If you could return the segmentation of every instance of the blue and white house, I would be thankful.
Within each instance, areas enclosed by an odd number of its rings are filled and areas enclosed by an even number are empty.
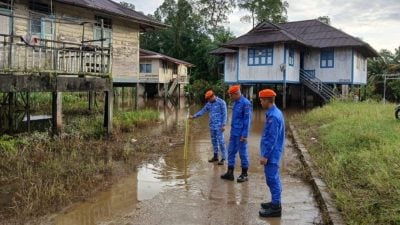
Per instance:
[[[223,45],[210,53],[224,56],[224,79],[226,83],[247,85],[262,84],[272,84],[294,86],[304,85],[320,96],[323,100],[328,101],[334,94],[332,89],[334,84],[339,85],[363,85],[367,83],[367,58],[379,56],[375,50],[363,41],[318,20],[301,21],[276,24],[269,22],[263,22],[247,33]]]

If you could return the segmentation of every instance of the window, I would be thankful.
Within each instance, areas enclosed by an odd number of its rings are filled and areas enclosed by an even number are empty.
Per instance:
[[[94,25],[94,39],[96,40],[100,40],[101,38],[101,30],[102,32],[101,25],[101,20],[103,20],[104,34],[104,38],[106,39],[104,42],[105,45],[109,45],[111,43],[112,39],[112,19],[104,17],[97,15],[95,15],[95,19],[96,23]],[[96,44],[101,46],[101,42],[97,42]]]
[[[258,48],[249,48],[248,53],[248,65],[252,65],[250,66],[257,65],[272,65],[273,63],[273,47],[271,46],[272,47]]]
[[[38,1],[30,1],[29,3],[30,15],[30,22],[29,27],[30,25],[30,33],[44,39],[53,39],[54,33],[54,25],[52,20],[50,17],[51,13],[51,9],[49,5],[45,3],[42,3]]]
[[[294,48],[289,48],[289,66],[294,66]]]
[[[0,10],[4,9],[6,10],[10,10],[11,8],[11,0],[0,0]]]
[[[323,68],[333,68],[334,66],[334,50],[332,49],[323,49],[322,51],[321,49],[320,60],[320,67]]]
[[[150,64],[140,64],[140,73],[152,73],[152,65]]]

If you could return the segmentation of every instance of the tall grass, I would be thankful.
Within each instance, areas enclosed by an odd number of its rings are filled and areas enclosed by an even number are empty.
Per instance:
[[[114,123],[116,127],[124,131],[128,131],[134,126],[136,126],[141,127],[152,122],[155,122],[159,120],[159,112],[150,109],[147,109],[143,110],[127,112],[117,112],[115,116],[114,117]]]
[[[385,105],[374,102],[353,103],[345,102],[335,102],[321,108],[315,109],[307,113],[296,116],[293,120],[321,171],[328,185],[345,217],[347,224],[400,224],[400,122],[396,121],[394,115],[394,105],[390,104]]]
[[[52,138],[46,133],[34,133],[28,136],[27,134],[14,137],[8,136],[0,136],[0,221],[5,218],[18,218],[24,220],[58,210],[71,202],[84,198],[108,181],[110,172],[113,167],[112,160],[128,159],[132,156],[139,161],[139,156],[151,151],[159,151],[162,146],[167,146],[165,137],[154,140],[154,136],[138,138],[147,141],[139,142],[134,146],[128,145],[130,139],[129,135],[125,135],[123,131],[128,131],[137,126],[143,126],[158,120],[160,113],[150,110],[130,112],[120,112],[115,115],[114,120],[115,129],[111,137],[104,138],[103,118],[100,114],[82,117],[68,118],[65,124],[62,137]],[[160,142],[164,141],[160,147],[148,145]]]

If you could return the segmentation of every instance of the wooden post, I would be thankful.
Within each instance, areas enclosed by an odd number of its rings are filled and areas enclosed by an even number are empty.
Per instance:
[[[287,89],[286,81],[283,85],[283,94],[282,98],[283,96],[282,108],[285,109],[286,109],[286,87]]]
[[[61,133],[62,125],[62,93],[60,92],[53,92],[52,95],[52,112],[53,130],[53,135],[58,135]]]
[[[139,96],[139,83],[136,83],[136,87],[135,100],[135,110],[138,110],[138,106]]]
[[[304,107],[305,107],[305,88],[303,84],[301,84],[301,98],[300,96],[301,100],[300,98],[301,102],[301,106]]]
[[[168,91],[168,83],[164,83],[164,103],[168,102],[167,101]]]
[[[27,124],[27,128],[29,134],[30,132],[31,125],[30,110],[30,94],[28,91],[26,94],[26,108]]]
[[[113,94],[112,90],[110,91],[105,91],[104,112],[104,126],[108,135],[112,133],[112,123],[113,111],[112,113],[113,107],[112,109],[113,103]]]
[[[8,95],[8,112],[9,110],[8,115],[9,129],[10,131],[14,131],[14,124],[15,106],[15,93],[11,92]]]
[[[94,91],[89,91],[88,96],[89,100],[88,98],[89,102],[89,112],[92,113],[94,108],[95,96],[95,95]]]

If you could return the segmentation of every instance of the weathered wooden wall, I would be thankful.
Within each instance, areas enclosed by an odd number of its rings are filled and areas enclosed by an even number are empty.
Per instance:
[[[307,54],[305,54],[305,59],[304,66],[306,70],[315,70],[315,76],[324,82],[333,83],[350,83],[352,74],[352,48],[334,48],[334,68],[320,68],[320,49],[313,49]]]

